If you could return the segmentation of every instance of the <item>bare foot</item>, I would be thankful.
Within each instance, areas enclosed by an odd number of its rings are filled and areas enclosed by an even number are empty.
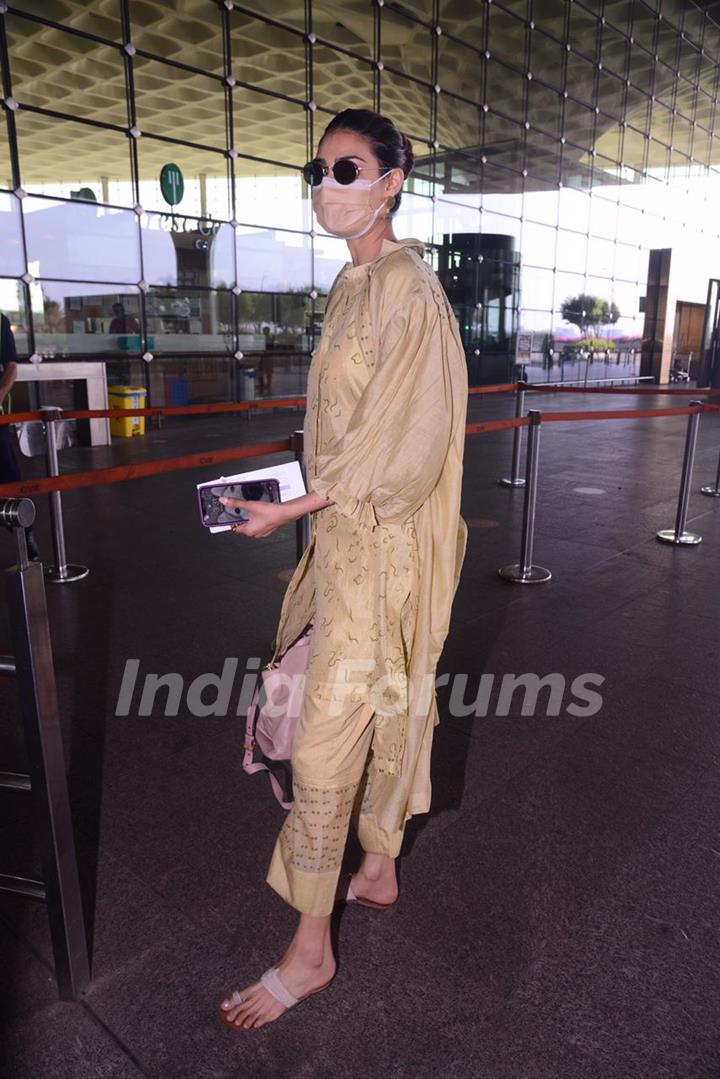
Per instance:
[[[277,972],[282,984],[292,996],[301,999],[312,994],[332,979],[336,970],[336,963],[330,947],[319,954],[314,950],[309,954],[292,944],[278,966]],[[248,1029],[261,1026],[276,1019],[288,1010],[261,982],[257,981],[232,994],[221,1003],[220,1008],[225,1022],[237,1029]]]

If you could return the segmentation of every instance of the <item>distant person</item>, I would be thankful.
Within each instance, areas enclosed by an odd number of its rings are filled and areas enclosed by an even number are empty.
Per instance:
[[[138,319],[133,315],[127,314],[123,304],[118,302],[112,308],[115,317],[111,321],[109,331],[110,334],[140,334],[140,325]]]
[[[264,324],[262,328],[262,332],[265,338],[265,350],[260,358],[258,366],[259,371],[258,384],[258,391],[260,395],[272,396],[272,385],[274,358],[272,354],[272,350],[274,346],[270,325]]]
[[[14,338],[9,321],[4,314],[0,314],[0,414],[8,411],[6,402],[17,376],[17,354]],[[21,481],[21,474],[11,441],[9,425],[0,423],[0,483],[13,483]],[[25,530],[29,557],[35,560],[39,559],[39,553],[32,527]]]

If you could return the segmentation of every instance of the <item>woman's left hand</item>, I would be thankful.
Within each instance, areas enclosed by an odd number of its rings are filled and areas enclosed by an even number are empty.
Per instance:
[[[289,520],[285,506],[279,503],[243,500],[227,497],[222,497],[218,500],[225,506],[241,509],[249,515],[249,520],[232,526],[232,530],[235,534],[258,538],[269,536]]]

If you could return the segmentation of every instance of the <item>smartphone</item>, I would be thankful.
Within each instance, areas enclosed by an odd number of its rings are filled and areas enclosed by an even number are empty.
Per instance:
[[[240,499],[246,501],[280,502],[280,489],[278,480],[269,478],[251,481],[222,484],[212,483],[198,488],[199,505],[202,524],[206,527],[222,527],[246,522],[250,516],[240,508],[223,505],[219,500],[221,496]]]

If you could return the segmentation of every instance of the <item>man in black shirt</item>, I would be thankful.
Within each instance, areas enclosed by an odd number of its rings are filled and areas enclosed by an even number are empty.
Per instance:
[[[17,356],[15,343],[9,321],[4,314],[0,314],[0,411],[7,411],[6,399],[16,379],[17,373]],[[9,483],[18,482],[21,478],[19,466],[12,446],[8,424],[0,424],[0,483]],[[39,555],[32,528],[25,529],[29,556],[36,560]]]

